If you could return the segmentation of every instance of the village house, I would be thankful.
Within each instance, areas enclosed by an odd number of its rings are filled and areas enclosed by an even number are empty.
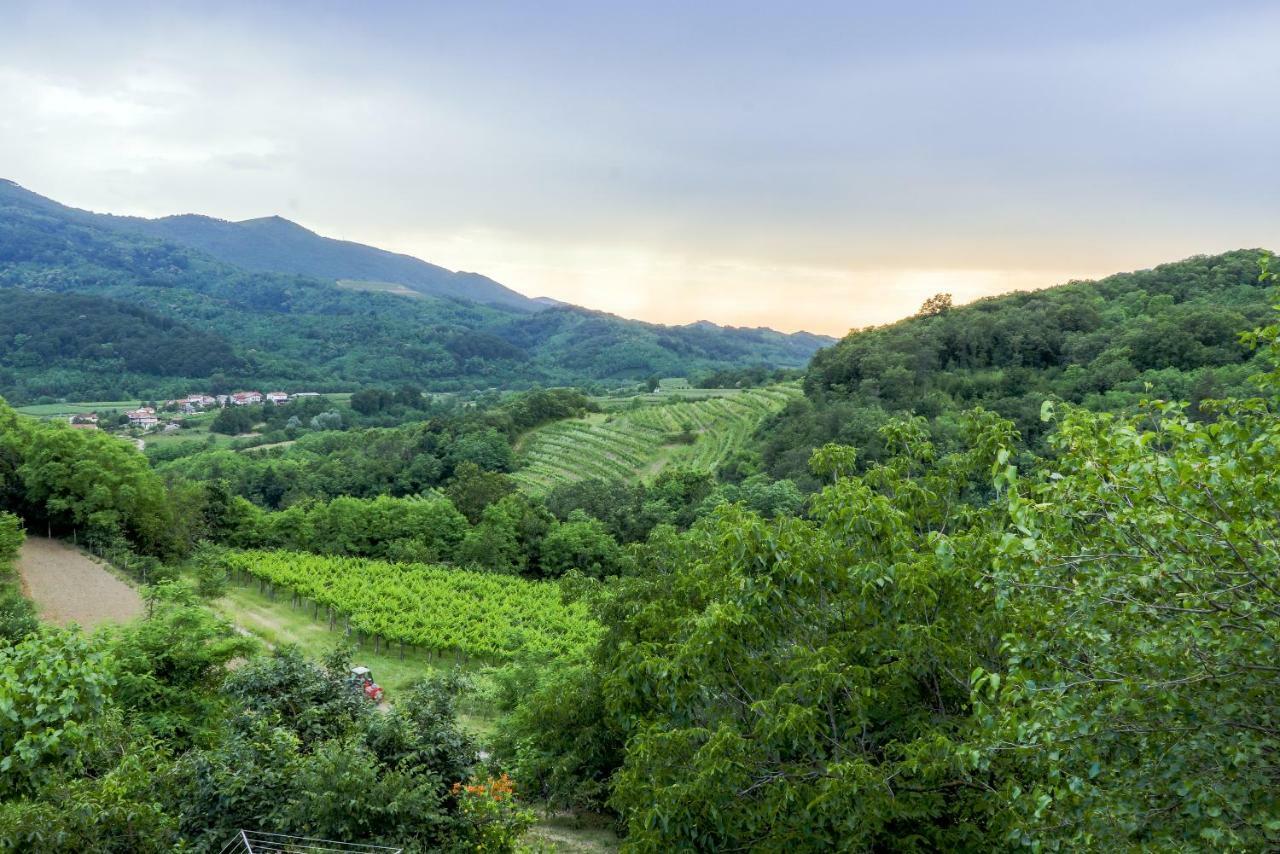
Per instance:
[[[184,413],[192,413],[197,411],[201,408],[200,404],[190,397],[168,401],[168,406],[175,408]]]
[[[277,391],[266,393],[265,397],[268,402],[278,405],[286,403],[289,399],[289,395],[284,392]]]
[[[98,416],[94,413],[84,413],[80,414],[71,415],[68,420],[72,428],[86,430],[94,430],[98,429]]]
[[[159,422],[154,409],[150,407],[143,407],[136,410],[127,411],[125,414],[129,420],[130,426],[140,428],[144,430],[154,428]]]
[[[263,396],[260,392],[254,391],[244,391],[231,394],[231,402],[235,405],[245,405],[258,404],[262,402]]]
[[[175,406],[185,412],[194,412],[214,405],[218,402],[213,396],[201,394],[197,394],[173,401]]]

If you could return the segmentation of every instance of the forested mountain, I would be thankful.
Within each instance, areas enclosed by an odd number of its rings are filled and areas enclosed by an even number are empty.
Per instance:
[[[358,243],[324,237],[278,215],[234,222],[193,214],[178,215],[152,219],[101,214],[70,208],[30,192],[11,182],[0,180],[0,196],[7,196],[25,206],[42,209],[50,214],[122,232],[150,237],[192,248],[239,268],[254,272],[297,274],[328,280],[343,280],[400,285],[423,296],[455,298],[531,311],[541,309],[544,305],[479,274],[452,271],[407,255],[394,253]]]
[[[62,293],[50,294],[7,289],[0,291],[6,309],[0,316],[0,362],[6,366],[0,374],[6,384],[13,381],[13,374],[53,364],[83,365],[91,369],[160,376],[188,377],[207,376],[220,371],[237,371],[243,362],[223,338],[141,308],[96,296]]]
[[[61,206],[7,182],[0,182],[0,285],[47,295],[71,293],[119,302],[112,315],[137,307],[221,341],[234,354],[216,368],[225,383],[306,385],[319,389],[408,382],[440,390],[481,387],[623,381],[658,375],[692,375],[732,367],[801,365],[830,338],[696,324],[677,328],[639,322],[571,306],[546,307],[536,311],[433,295],[414,299],[340,288],[329,278],[247,270],[190,247],[144,235],[116,218],[104,218]],[[17,402],[42,397],[116,398],[160,395],[183,390],[190,382],[158,381],[178,369],[188,380],[209,380],[203,366],[179,361],[160,370],[82,356],[108,346],[119,348],[118,329],[92,325],[78,330],[75,358],[45,358],[37,366],[0,355],[0,391]],[[41,339],[8,348],[59,354],[56,329],[27,331]],[[293,226],[253,226],[284,232]]]
[[[485,276],[476,273],[454,272],[412,257],[352,242],[323,237],[293,222],[276,216],[233,222],[196,215],[184,215],[153,219],[104,217],[99,221],[109,227],[132,231],[198,249],[235,266],[258,272],[294,273],[327,279],[396,284],[426,296],[451,297],[531,311],[543,308],[541,304]]]
[[[880,459],[885,450],[877,430],[897,414],[912,413],[928,418],[936,438],[945,441],[957,435],[956,413],[978,405],[1011,419],[1032,447],[1037,447],[1046,428],[1038,416],[1047,397],[1078,404],[1096,411],[1129,411],[1145,398],[1189,401],[1194,416],[1202,399],[1251,393],[1247,378],[1259,369],[1251,351],[1240,343],[1240,334],[1265,322],[1270,312],[1271,292],[1259,275],[1263,250],[1241,250],[1214,256],[1200,256],[1146,270],[1031,292],[1010,294],[952,308],[948,299],[931,299],[917,316],[892,324],[851,333],[834,346],[818,352],[809,367],[804,385],[806,396],[760,429],[761,451],[774,476],[806,479],[811,449],[831,440],[859,447],[864,462]]]

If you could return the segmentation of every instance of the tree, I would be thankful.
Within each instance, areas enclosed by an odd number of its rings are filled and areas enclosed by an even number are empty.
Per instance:
[[[15,421],[13,430],[0,430],[0,452],[11,462],[10,474],[5,477],[11,507],[29,519],[40,519],[59,532],[84,531],[103,542],[124,535],[139,549],[152,554],[179,555],[186,546],[180,534],[188,528],[185,522],[180,524],[164,482],[151,470],[145,457],[132,447],[101,431],[80,431],[58,424],[22,424]],[[0,406],[0,419],[4,418],[6,407]]]
[[[1274,639],[1280,636],[1280,551],[1280,485],[1275,472],[1280,453],[1280,399],[1233,401],[1213,424],[1192,421],[1177,404],[1156,404],[1146,416],[1123,419],[1066,408],[1051,441],[1058,452],[1049,477],[1024,483],[1012,479],[1008,508],[1013,529],[1003,537],[994,577],[1001,597],[1015,603],[1016,622],[1006,640],[1011,668],[1003,681],[992,675],[979,716],[989,721],[993,763],[1016,766],[1005,789],[1013,840],[1048,848],[1177,849],[1190,845],[1223,850],[1262,850],[1280,844],[1280,803],[1274,795],[1280,768],[1280,683]]]
[[[946,313],[952,309],[952,296],[948,293],[939,293],[925,300],[915,317],[931,317]]]
[[[457,509],[473,524],[478,523],[485,508],[516,490],[514,482],[503,474],[483,470],[475,462],[467,461],[459,464],[455,470],[454,475],[445,491]]]
[[[233,626],[199,603],[193,591],[183,583],[167,582],[147,588],[147,617],[114,631],[112,649],[116,667],[115,699],[129,708],[146,728],[171,744],[187,744],[218,718],[222,703],[216,694],[228,672],[227,664],[256,650],[255,642],[236,631]]]
[[[618,574],[621,570],[624,558],[623,552],[600,521],[589,517],[581,511],[575,511],[567,521],[552,528],[541,542],[540,551],[542,573],[549,577],[559,577],[573,569],[587,576],[597,578]]]
[[[493,428],[467,432],[457,438],[451,447],[451,458],[457,466],[471,463],[486,471],[497,472],[510,471],[514,466],[514,459],[511,447],[506,437]]]
[[[350,407],[356,412],[367,415],[374,414],[388,408],[396,402],[396,394],[382,389],[363,389],[352,394],[349,403]]]
[[[61,630],[32,635],[7,648],[0,648],[0,735],[0,798],[32,792],[53,775],[79,766],[91,723],[105,711],[114,681],[111,664],[100,644],[81,637],[78,632]]]
[[[966,418],[965,451],[939,456],[919,419],[893,422],[883,430],[891,458],[860,476],[842,475],[814,499],[810,521],[787,516],[770,522],[736,507],[722,507],[679,541],[655,544],[635,576],[623,578],[602,613],[607,632],[600,654],[605,707],[625,725],[626,761],[615,775],[611,801],[628,826],[628,844],[637,851],[755,847],[817,850],[845,846],[871,850],[907,844],[926,850],[988,849],[997,845],[985,808],[983,780],[971,776],[959,745],[969,731],[970,672],[997,663],[1001,622],[977,585],[993,547],[987,480],[1000,450],[1015,437],[1009,423],[979,411]]]
[[[240,406],[226,406],[219,411],[210,424],[209,428],[211,432],[227,435],[237,435],[250,432],[254,425],[254,418],[248,407]]]

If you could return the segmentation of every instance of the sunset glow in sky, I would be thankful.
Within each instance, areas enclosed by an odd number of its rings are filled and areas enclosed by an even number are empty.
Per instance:
[[[0,1],[0,175],[64,203],[100,211],[154,216],[192,211],[237,220],[277,213],[323,234],[405,252],[448,267],[482,272],[515,289],[658,322],[699,320],[834,333],[911,314],[932,292],[951,291],[957,300],[1149,266],[1199,253],[1280,244],[1280,117],[1273,106],[1280,79],[1280,6],[1266,3],[577,4],[25,3]]]

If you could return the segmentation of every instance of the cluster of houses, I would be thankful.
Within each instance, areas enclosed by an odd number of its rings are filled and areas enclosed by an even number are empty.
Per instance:
[[[197,394],[166,402],[165,408],[189,414],[217,407],[253,405],[264,402],[279,405],[294,399],[318,397],[319,392],[299,392],[291,394],[278,391],[263,393],[256,391],[243,391],[235,393],[215,395]],[[161,423],[161,418],[154,407],[144,406],[124,413],[130,427],[146,431],[156,429]],[[99,417],[95,412],[71,415],[69,421],[72,427],[78,429],[98,429]],[[163,430],[170,431],[179,429],[179,424],[171,420],[164,424]]]
[[[275,391],[264,393],[256,391],[241,391],[230,394],[212,395],[198,394],[168,402],[184,412],[194,412],[213,407],[256,405],[264,402],[279,405],[294,399],[319,396],[319,392],[299,392],[291,394],[280,391]]]

